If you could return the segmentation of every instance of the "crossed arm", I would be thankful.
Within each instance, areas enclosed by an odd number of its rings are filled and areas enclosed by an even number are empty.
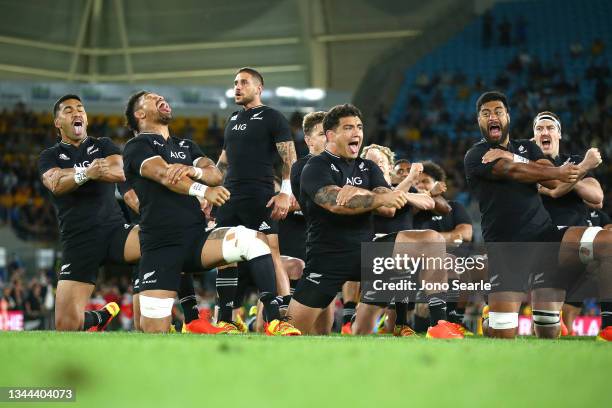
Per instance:
[[[393,191],[384,187],[378,187],[371,191],[351,186],[346,186],[342,188],[336,185],[328,185],[321,188],[317,191],[313,200],[320,206],[335,214],[346,215],[356,215],[375,210],[387,211],[402,208],[407,202],[406,193],[399,190]]]
[[[207,200],[211,203],[218,206],[223,204],[229,197],[229,191],[218,185],[222,179],[221,173],[214,165],[210,159],[203,157],[196,162],[198,168],[202,170],[202,175],[197,179],[198,173],[195,167],[181,164],[169,164],[159,156],[155,156],[143,162],[140,172],[143,177],[150,179],[162,185],[175,193],[186,195],[191,195],[192,186],[200,180],[209,186],[204,193]]]
[[[111,183],[123,182],[125,179],[123,168],[123,161],[121,155],[116,154],[100,159],[95,159],[84,171],[89,180],[94,180]],[[56,167],[48,170],[42,176],[42,183],[56,196],[60,196],[71,192],[75,190],[79,187],[75,180],[76,169],[72,168],[63,169]]]
[[[573,189],[589,204],[597,205],[603,201],[603,193],[597,180],[589,177],[585,179],[587,172],[597,167],[601,162],[601,155],[597,149],[593,148],[588,150],[582,162],[577,165],[569,164],[557,167],[547,160],[541,159],[535,162],[517,163],[513,162],[511,153],[500,149],[490,149],[482,159],[484,164],[501,158],[495,165],[493,169],[493,175],[504,178],[509,178],[520,182],[529,183],[538,182],[543,188],[539,189],[541,193],[556,198],[563,196]]]

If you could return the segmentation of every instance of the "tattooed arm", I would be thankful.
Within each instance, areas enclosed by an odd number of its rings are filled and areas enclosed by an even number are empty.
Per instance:
[[[296,162],[297,158],[295,149],[295,145],[293,141],[289,141],[283,142],[276,143],[277,150],[283,162],[282,173],[282,180],[290,180],[291,169],[292,165]]]
[[[280,220],[286,217],[291,205],[291,202],[296,200],[292,196],[290,178],[291,168],[296,159],[295,145],[293,141],[288,141],[286,142],[278,142],[276,145],[279,154],[283,162],[282,175],[282,181],[280,193],[272,197],[267,204],[267,208],[272,208],[271,219],[276,220]]]
[[[338,205],[337,202],[338,195],[342,189],[338,186],[334,185],[329,185],[320,188],[315,195],[314,202],[332,213],[344,215],[355,215],[365,213],[383,207],[389,207],[395,209],[403,207],[407,200],[403,191],[392,191],[388,189],[381,190],[377,189],[371,191],[360,189],[359,194],[355,194],[346,200],[344,205]]]

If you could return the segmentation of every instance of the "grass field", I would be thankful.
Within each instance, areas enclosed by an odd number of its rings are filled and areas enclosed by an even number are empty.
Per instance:
[[[612,363],[612,345],[588,339],[566,339],[551,341],[523,338],[513,341],[496,341],[480,338],[451,341],[394,338],[385,336],[273,338],[258,336],[219,337],[190,335],[150,335],[127,333],[0,332],[0,386],[43,386],[72,387],[76,389],[77,403],[47,403],[54,407],[186,407],[317,407],[462,406],[560,407],[567,406],[602,406],[609,400],[610,370]],[[27,402],[18,406],[41,405]]]

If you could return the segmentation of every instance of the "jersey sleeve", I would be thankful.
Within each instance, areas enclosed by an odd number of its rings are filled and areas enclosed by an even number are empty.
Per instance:
[[[294,196],[299,199],[300,187],[300,178],[303,167],[304,167],[300,159],[291,166],[290,180],[292,191]]]
[[[159,155],[148,140],[144,138],[139,138],[137,139],[133,139],[126,144],[123,154],[124,164],[124,173],[139,174],[142,165],[146,160]]]
[[[454,225],[455,227],[459,224],[468,224],[472,225],[472,220],[464,206],[458,202],[452,202],[448,203],[451,205]]]
[[[467,179],[478,177],[483,178],[490,179],[494,179],[493,172],[493,168],[499,159],[492,162],[486,164],[482,163],[482,158],[486,151],[482,148],[471,148],[466,154],[464,161],[465,174]]]
[[[333,178],[331,172],[331,168],[323,162],[319,160],[310,160],[303,169],[300,179],[300,195],[304,194],[310,197],[313,201],[316,194],[321,188],[330,185],[338,186]]]
[[[113,155],[121,155],[121,151],[120,149],[110,138],[106,137],[101,137],[103,138],[98,139],[103,157],[107,157]]]
[[[45,173],[50,169],[55,167],[59,167],[57,163],[57,158],[52,149],[45,149],[41,154],[38,161],[38,166],[39,176],[41,176]]]
[[[289,124],[286,118],[279,112],[274,110],[274,116],[270,122],[270,126],[269,130],[273,140],[276,143],[284,142],[293,141]]]
[[[126,192],[127,192],[133,188],[133,187],[130,181],[128,180],[127,180],[123,182],[117,183],[117,188],[122,197],[123,196],[124,196]]]

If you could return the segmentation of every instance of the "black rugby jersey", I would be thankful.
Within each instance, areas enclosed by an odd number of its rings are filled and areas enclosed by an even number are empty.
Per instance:
[[[300,181],[300,196],[306,208],[305,213],[308,221],[307,242],[307,260],[314,256],[324,260],[327,255],[340,255],[353,252],[360,251],[361,243],[371,241],[374,236],[371,212],[355,215],[341,215],[332,213],[315,203],[314,198],[319,189],[325,186],[334,185],[341,187],[348,184],[368,190],[372,190],[378,187],[388,187],[380,168],[372,161],[360,158],[353,160],[344,159],[329,152],[325,151],[319,155],[310,158],[303,170]]]
[[[472,221],[464,206],[459,202],[450,200],[448,202],[451,207],[451,211],[445,215],[438,215],[431,211],[421,211],[414,215],[414,228],[420,230],[430,229],[439,232],[448,232],[453,230],[458,224],[468,224],[472,225]]]
[[[533,161],[545,158],[540,148],[533,142],[529,140],[510,140],[507,149],[499,145],[490,145],[483,139],[470,148],[466,154],[464,160],[465,173],[470,192],[479,202],[479,206],[482,217],[482,229],[485,242],[527,242],[539,239],[541,234],[552,228],[552,220],[543,205],[535,183],[521,183],[513,180],[497,178],[491,173],[496,162],[482,164],[482,158],[487,151],[492,148],[500,148]]]
[[[589,213],[589,217],[588,224],[590,226],[597,226],[604,227],[604,226],[612,223],[611,217],[606,213],[601,210],[597,210],[591,209]]]
[[[227,157],[228,167],[224,185],[230,192],[233,199],[240,198],[274,194],[274,163],[279,157],[276,143],[292,141],[291,132],[288,122],[280,112],[267,106],[263,105],[253,108],[234,112],[227,122],[224,135],[224,149]]]
[[[573,189],[566,194],[558,198],[554,198],[544,195],[541,196],[544,206],[549,213],[555,226],[588,226],[589,212],[587,207],[577,193]],[[569,155],[561,154],[554,159],[547,157],[557,167],[567,163],[578,164],[583,160],[583,157],[576,155]]]
[[[101,181],[90,180],[73,191],[59,196],[50,195],[58,217],[61,236],[64,239],[76,234],[87,231],[98,226],[126,223],[115,197],[115,184]],[[90,166],[92,160],[120,154],[120,149],[108,138],[96,138],[88,136],[78,147],[63,142],[59,142],[41,153],[38,162],[39,175],[41,176],[51,168],[85,168]]]
[[[142,164],[148,159],[159,156],[169,164],[179,163],[191,166],[198,159],[204,156],[197,144],[189,140],[172,137],[165,140],[161,134],[147,133],[142,133],[128,141],[123,152],[124,158],[124,169],[128,183],[133,186],[140,202],[140,227],[142,232],[154,237],[154,246],[160,246],[177,242],[185,228],[198,227],[205,228],[206,223],[197,198],[192,196],[180,194],[173,192],[161,184],[141,176],[140,171]],[[143,246],[151,247],[151,242],[143,242]]]

